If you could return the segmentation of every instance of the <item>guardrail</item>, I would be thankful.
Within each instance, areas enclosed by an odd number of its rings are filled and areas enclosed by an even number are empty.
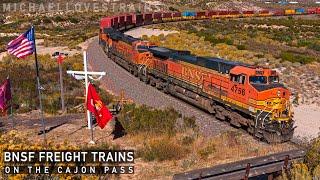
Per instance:
[[[235,162],[202,169],[194,170],[187,172],[179,174],[175,174],[173,178],[175,180],[181,180],[190,179],[188,180],[197,179],[224,179],[233,180],[246,179],[253,178],[261,176],[268,176],[268,179],[273,177],[273,174],[279,172],[283,170],[288,170],[293,162],[302,162],[306,153],[304,150],[298,149],[300,150],[293,150],[279,153],[260,157],[253,158],[245,160]]]

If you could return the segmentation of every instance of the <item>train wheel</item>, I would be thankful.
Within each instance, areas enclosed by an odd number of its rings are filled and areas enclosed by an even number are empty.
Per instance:
[[[279,143],[287,141],[285,139],[285,137],[284,139],[281,135],[281,133],[275,132],[265,132],[263,133],[264,139],[265,140],[269,143]]]
[[[138,69],[139,75],[139,77],[141,81],[147,84],[148,84],[150,80],[149,79],[147,71],[147,67],[143,65],[141,65],[141,67],[140,65]]]
[[[130,63],[129,67],[129,71],[132,75],[134,72],[132,65]]]
[[[222,106],[216,105],[215,108],[216,113],[215,116],[217,119],[224,121],[226,120],[226,117],[224,111],[226,111]]]
[[[133,69],[133,75],[136,77],[138,77],[139,73],[138,74],[138,70],[135,66]]]
[[[154,77],[150,77],[150,85],[154,87],[155,85],[156,87],[156,79]]]

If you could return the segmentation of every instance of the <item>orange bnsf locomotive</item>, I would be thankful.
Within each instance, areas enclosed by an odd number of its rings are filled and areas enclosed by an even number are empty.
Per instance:
[[[160,90],[177,97],[211,113],[218,119],[229,122],[233,126],[245,129],[251,134],[256,137],[271,143],[288,141],[292,138],[294,129],[293,124],[291,106],[289,101],[290,93],[279,81],[279,76],[276,71],[266,68],[252,66],[236,62],[227,61],[222,59],[214,58],[199,57],[191,55],[189,51],[179,51],[162,47],[155,46],[146,41],[128,36],[112,28],[106,28],[100,36],[100,43],[103,47],[108,57],[136,76],[142,81],[155,87]]]

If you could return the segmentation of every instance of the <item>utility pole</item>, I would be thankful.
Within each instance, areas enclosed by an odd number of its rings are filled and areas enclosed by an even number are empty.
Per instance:
[[[55,52],[52,56],[57,58],[58,65],[59,69],[60,82],[60,86],[61,102],[61,107],[62,113],[65,113],[65,109],[64,94],[63,77],[62,65],[64,58],[68,56],[69,55],[65,53]]]

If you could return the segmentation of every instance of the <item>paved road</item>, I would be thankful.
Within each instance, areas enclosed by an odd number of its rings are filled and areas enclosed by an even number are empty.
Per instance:
[[[125,70],[112,61],[107,58],[103,51],[100,47],[98,43],[98,39],[96,39],[88,46],[88,54],[89,64],[92,70],[97,71],[104,71],[108,74],[101,80],[101,85],[105,88],[112,91],[114,93],[119,95],[122,89],[125,93],[126,98],[132,99],[135,103],[142,104],[158,108],[174,107],[178,111],[184,116],[190,117],[195,116],[201,132],[206,136],[215,135],[224,131],[236,129],[231,127],[227,124],[215,119],[214,117],[203,111],[182,101],[170,96],[163,93],[159,91],[155,88],[145,84]]]

